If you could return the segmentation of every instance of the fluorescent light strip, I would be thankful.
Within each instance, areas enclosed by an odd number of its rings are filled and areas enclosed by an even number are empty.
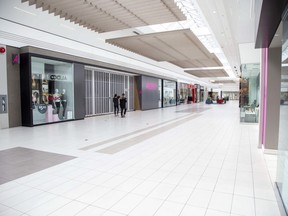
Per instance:
[[[67,29],[75,31],[75,28],[62,24],[59,25]]]
[[[225,68],[224,70],[225,70],[230,77],[236,77],[227,59],[218,43],[209,29],[208,24],[207,25],[205,19],[203,16],[200,11],[200,9],[195,0],[174,0],[176,4],[187,18],[187,20],[191,21],[191,25],[190,29],[197,37],[210,53],[214,53]],[[205,29],[205,31],[202,30]]]
[[[216,70],[223,69],[227,69],[227,67],[221,67],[223,66],[219,67],[205,67],[191,68],[184,68],[184,70],[191,70],[193,71],[196,70],[194,71],[199,70]]]
[[[25,10],[17,7],[14,7],[14,9],[18,10],[25,13],[30,15],[37,16],[36,14]]]

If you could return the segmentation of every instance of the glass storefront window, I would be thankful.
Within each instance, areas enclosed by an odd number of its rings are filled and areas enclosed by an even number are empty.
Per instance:
[[[175,81],[163,80],[163,107],[174,106],[176,105],[176,98],[177,100],[176,93],[176,83]]]
[[[288,135],[287,131],[288,125],[288,69],[287,65],[288,61],[288,17],[285,17],[283,21],[283,26],[282,59],[281,82],[280,105],[279,128],[278,154],[277,167],[277,176],[276,180],[278,188],[282,198],[283,203],[287,212],[288,208]]]
[[[187,103],[188,97],[190,96],[191,98],[191,89],[188,87],[191,85],[184,83],[179,83],[178,94],[179,92],[178,101],[179,99],[178,103],[180,104],[184,103],[183,104]]]
[[[31,79],[32,90],[31,95],[32,99],[33,121],[34,125],[67,120],[74,118],[74,97],[73,74],[73,64],[65,62],[58,61],[35,57],[31,57]]]
[[[257,123],[258,123],[259,115],[259,105],[260,83],[260,64],[245,64],[241,66],[242,71],[242,75],[240,81],[240,93],[239,97],[240,113],[240,122]]]

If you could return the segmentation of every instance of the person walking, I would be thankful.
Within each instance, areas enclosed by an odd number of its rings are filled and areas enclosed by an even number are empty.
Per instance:
[[[119,96],[116,94],[114,94],[113,100],[114,108],[114,112],[115,116],[118,116],[119,114]]]
[[[126,98],[124,93],[123,92],[121,99],[120,97],[120,102],[121,116],[122,118],[125,117],[127,108],[126,109],[127,98]]]

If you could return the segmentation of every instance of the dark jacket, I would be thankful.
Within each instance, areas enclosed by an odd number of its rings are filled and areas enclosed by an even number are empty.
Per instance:
[[[122,108],[126,108],[127,98],[125,97],[121,97],[120,100],[120,107]]]
[[[114,97],[113,100],[114,106],[118,106],[119,104],[119,102],[118,97]]]

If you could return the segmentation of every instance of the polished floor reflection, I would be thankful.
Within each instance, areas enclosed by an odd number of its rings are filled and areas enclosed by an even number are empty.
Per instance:
[[[129,112],[125,119],[109,115],[88,118],[84,120],[29,128],[23,127],[0,130],[1,141],[0,150],[4,152],[14,148],[24,148],[29,150],[45,152],[42,159],[46,159],[45,153],[57,154],[64,158],[68,156],[68,160],[18,178],[0,185],[0,215],[7,216],[21,215],[26,216],[56,215],[63,216],[77,215],[82,216],[206,216],[273,216],[284,215],[279,197],[275,191],[275,182],[276,163],[275,156],[263,154],[262,150],[257,148],[258,144],[258,124],[239,124],[239,110],[237,102],[230,101],[225,104],[191,104],[154,110]]]

